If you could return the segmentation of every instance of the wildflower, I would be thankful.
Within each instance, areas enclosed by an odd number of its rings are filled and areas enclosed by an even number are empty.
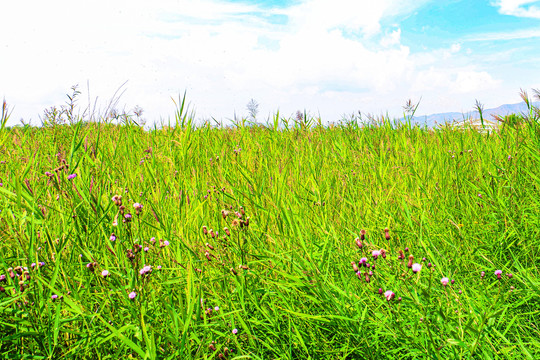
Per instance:
[[[149,250],[149,247],[145,247],[144,250],[146,252],[150,251]]]
[[[142,210],[143,206],[142,204],[138,203],[134,203],[133,206],[135,210],[137,216],[139,215]]]
[[[401,260],[405,259],[405,255],[404,255],[402,250],[399,250],[399,252],[398,259]]]
[[[364,267],[367,262],[367,258],[364,257],[360,259],[359,264],[361,266],[363,265]]]
[[[382,294],[383,293],[383,289],[381,288],[379,288],[378,291],[379,294]]]
[[[76,176],[77,178],[77,174],[75,173],[68,175],[68,180],[71,180],[75,178]]]
[[[129,213],[127,213],[124,215],[124,219],[123,222],[125,223],[129,223],[131,221],[132,217],[133,216]]]
[[[357,272],[359,270],[355,262],[353,262],[355,261],[351,262],[352,267],[354,272]]]
[[[505,275],[510,279],[513,277],[513,274],[509,273]]]
[[[153,244],[156,242],[155,237],[151,237],[153,238],[150,238],[150,242]]]
[[[110,236],[109,240],[113,242],[116,240],[116,236],[113,232]]]
[[[236,328],[232,330],[232,332],[235,336],[238,332],[238,328],[237,330]]]
[[[122,196],[120,195],[115,195],[112,197],[112,201],[114,202],[116,206],[121,206],[122,204]]]
[[[391,239],[390,238],[389,229],[387,228],[384,229],[385,234],[385,238],[387,241]]]
[[[360,240],[362,241],[366,240],[365,239],[366,230],[362,229],[360,235]]]
[[[104,278],[106,278],[110,275],[108,271],[109,270],[103,270],[101,274]]]
[[[51,173],[47,171],[46,173],[45,171],[45,175],[48,177],[52,177],[53,176],[52,173]]]
[[[455,281],[454,279],[451,279],[451,283],[452,285],[456,282]]]
[[[359,279],[361,279],[362,275],[363,274],[359,271],[357,271],[356,274]]]
[[[161,270],[162,266],[160,265],[158,265],[157,268],[157,270]]]
[[[220,310],[219,306],[215,306],[214,311],[219,311]]]
[[[149,265],[147,265],[143,267],[139,272],[141,276],[148,274],[152,272],[152,267]]]
[[[501,279],[502,274],[502,270],[497,270],[493,273],[498,277],[496,278]]]
[[[390,301],[395,298],[395,294],[390,290],[389,290],[385,292],[384,295],[388,302],[389,301]]]
[[[58,299],[58,295],[55,294],[51,296],[51,298],[53,302],[56,301],[57,297]]]
[[[164,246],[169,246],[169,243],[166,239],[163,243]]]
[[[417,273],[421,271],[422,265],[418,263],[414,263],[412,266],[412,269],[414,273]]]
[[[378,250],[374,250],[373,252],[372,250],[372,255],[375,261],[377,259],[380,254],[380,251]]]
[[[387,254],[385,249],[381,249],[380,252],[380,256],[384,257],[382,258],[385,259],[386,259],[386,254]]]
[[[230,236],[230,230],[226,227],[225,226],[224,230],[227,236]]]
[[[132,291],[128,296],[131,300],[134,300],[135,299],[137,295],[136,292]]]
[[[443,286],[447,286],[447,285],[449,281],[450,280],[446,277],[445,277],[441,279],[441,282]]]
[[[32,270],[33,269],[36,267],[36,263],[32,263],[31,266]]]

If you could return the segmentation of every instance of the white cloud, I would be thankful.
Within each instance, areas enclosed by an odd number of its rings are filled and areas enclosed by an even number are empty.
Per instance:
[[[263,9],[256,6],[212,0],[167,0],[154,3],[140,0],[126,1],[97,0],[91,3],[74,6],[71,0],[46,1],[12,2],[3,5],[3,19],[0,26],[2,96],[15,105],[14,120],[33,118],[35,122],[45,107],[61,104],[71,85],[79,83],[84,93],[80,103],[87,102],[86,81],[90,82],[90,96],[99,95],[103,105],[119,85],[129,80],[122,102],[143,107],[147,118],[153,121],[172,116],[175,107],[170,99],[187,90],[187,96],[199,117],[231,118],[235,113],[246,114],[245,105],[252,97],[260,103],[261,116],[280,108],[285,117],[304,107],[330,121],[355,110],[401,112],[401,106],[407,98],[424,96],[425,112],[436,110],[440,102],[429,98],[436,92],[453,94],[454,105],[462,99],[457,94],[467,96],[488,86],[497,88],[497,80],[483,70],[467,64],[458,44],[416,55],[401,43],[401,29],[393,25],[391,29],[383,29],[382,19],[410,13],[425,2],[388,0],[376,2],[307,0],[289,8]],[[464,64],[452,63],[459,58]]]
[[[538,6],[540,2],[536,0],[499,0],[494,3],[494,5],[499,7],[499,12],[502,14],[515,16],[519,17],[523,17],[534,18],[540,19],[540,9]]]

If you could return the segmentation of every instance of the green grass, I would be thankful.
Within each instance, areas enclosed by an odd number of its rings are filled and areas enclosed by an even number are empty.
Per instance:
[[[131,122],[121,125],[75,122],[71,126],[52,123],[44,127],[2,127],[0,134],[0,274],[7,275],[0,294],[0,357],[16,359],[117,359],[121,358],[174,359],[232,358],[245,359],[402,359],[496,358],[535,359],[540,358],[540,274],[540,125],[534,118],[484,134],[473,129],[428,129],[384,122],[363,127],[351,122],[329,127],[301,122],[287,124],[277,118],[272,126],[196,127],[180,108],[177,127],[145,131]],[[358,277],[351,265],[363,257],[376,266],[366,283],[364,267]],[[407,266],[410,254],[423,269],[416,275]],[[387,257],[373,260],[372,250],[386,249]],[[388,302],[378,290],[395,292],[395,298]],[[355,244],[363,229],[367,232],[360,248]],[[145,265],[153,266],[150,275],[138,274]],[[141,215],[136,215],[133,203],[143,204]],[[123,210],[111,198],[121,194]],[[124,222],[122,212],[132,214],[131,222]],[[442,286],[443,276],[456,281]],[[401,249],[406,260],[397,259]],[[493,273],[502,270],[500,281]]]

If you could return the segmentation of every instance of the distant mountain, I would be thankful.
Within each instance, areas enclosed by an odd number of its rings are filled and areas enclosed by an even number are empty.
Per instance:
[[[471,118],[476,119],[480,117],[478,111],[471,111],[466,113],[456,112],[450,112],[419,116],[413,117],[413,122],[430,127],[432,127],[437,124],[450,123],[454,121],[462,121]],[[492,121],[493,119],[493,115],[497,115],[502,116],[515,113],[517,114],[522,113],[528,113],[527,105],[523,102],[522,103],[502,105],[496,108],[488,109],[483,109],[483,118]],[[540,102],[533,102],[533,106],[540,107]]]

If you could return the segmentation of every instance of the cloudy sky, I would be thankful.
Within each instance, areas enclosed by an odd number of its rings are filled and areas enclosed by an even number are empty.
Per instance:
[[[119,87],[127,81],[118,108],[129,111],[138,105],[143,108],[148,123],[174,117],[175,106],[171,98],[176,99],[185,92],[198,120],[213,118],[226,121],[236,116],[247,115],[246,104],[253,98],[259,105],[259,119],[263,121],[278,110],[284,117],[304,109],[326,121],[335,121],[352,112],[402,114],[402,107],[408,99],[421,100],[418,115],[452,111],[470,111],[477,99],[489,107],[519,102],[519,89],[540,88],[540,1],[518,0],[469,1],[389,0],[280,0],[273,1],[177,0],[99,0],[81,2],[62,0],[36,0],[3,2],[0,29],[0,94],[13,109],[11,123],[18,123],[21,118],[37,125],[46,107],[63,105],[72,85],[78,84],[81,91],[80,106],[85,109],[90,101],[102,110]]]

